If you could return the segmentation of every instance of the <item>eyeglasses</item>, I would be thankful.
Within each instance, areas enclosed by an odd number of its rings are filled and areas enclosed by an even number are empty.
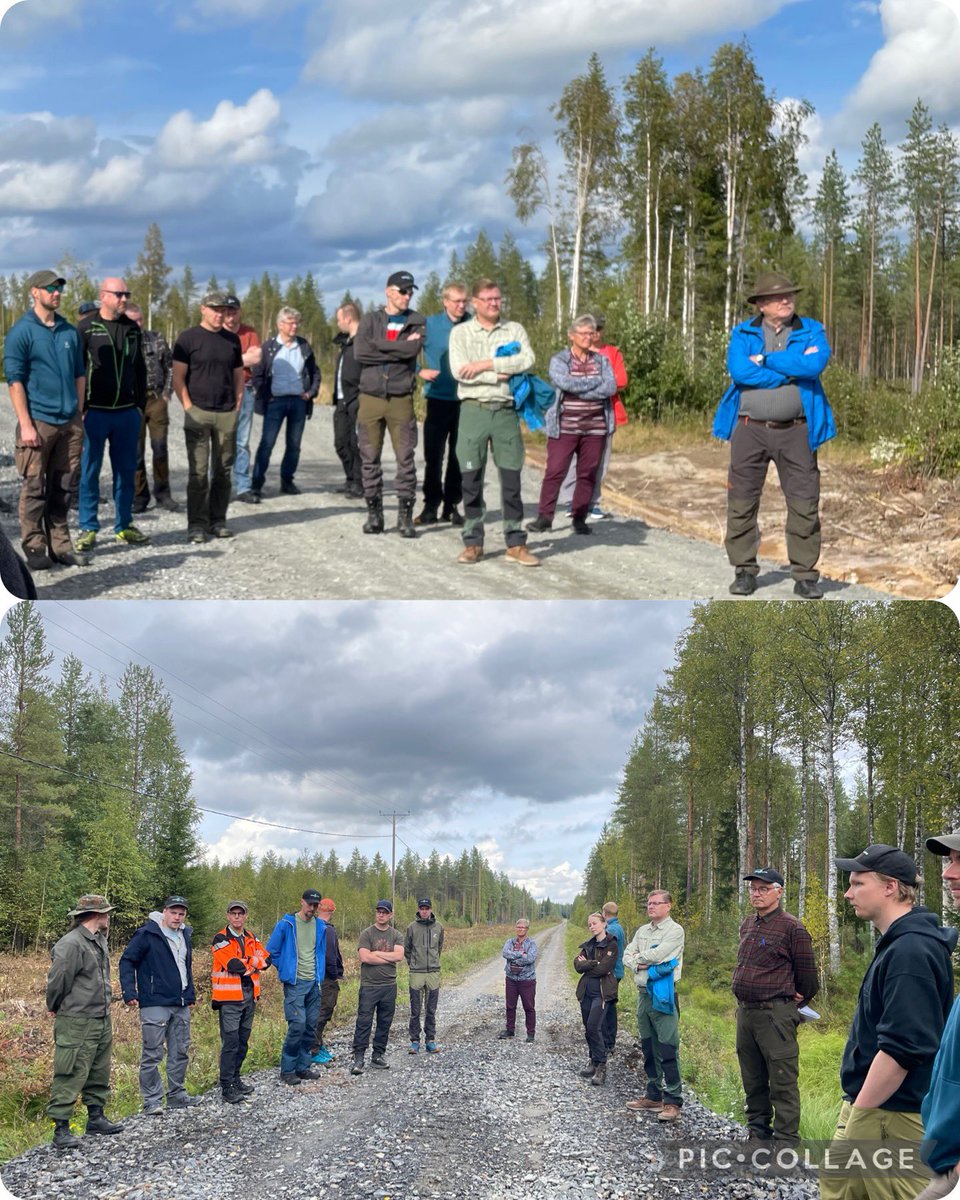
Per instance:
[[[62,293],[64,290],[64,285],[60,283],[55,283],[53,284],[43,285],[43,290],[49,294]]]
[[[647,905],[648,907],[653,906],[662,906],[668,903],[668,901],[648,900]]]
[[[772,890],[772,887],[767,885],[757,886],[750,884],[748,891],[760,894],[768,893]]]
[[[475,297],[475,302],[485,304],[498,304],[502,303],[502,297],[498,295],[499,296],[491,296],[487,297],[479,296]]]
[[[379,908],[376,909],[377,914],[390,915],[390,910]]]
[[[103,294],[112,295],[118,298],[129,298],[132,294],[130,290],[116,291],[105,289]]]

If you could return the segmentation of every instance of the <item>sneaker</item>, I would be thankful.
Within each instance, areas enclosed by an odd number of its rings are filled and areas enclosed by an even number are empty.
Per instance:
[[[233,1085],[235,1089],[240,1091],[245,1095],[253,1095],[255,1092],[255,1088],[238,1077],[234,1081]]]
[[[115,540],[125,544],[137,546],[150,544],[150,538],[137,529],[135,525],[131,525],[115,534]]]
[[[225,1103],[234,1104],[242,1103],[246,1098],[246,1093],[232,1085],[222,1088],[222,1098]]]
[[[798,579],[794,585],[794,593],[804,599],[814,600],[823,598],[823,593],[816,580],[806,579]]]
[[[82,553],[91,550],[95,544],[97,535],[97,531],[91,530],[85,530],[80,532],[74,543],[75,550]]]
[[[640,1098],[626,1102],[626,1106],[629,1110],[636,1111],[649,1111],[660,1112],[664,1106],[662,1101],[654,1101],[644,1096]]]
[[[188,531],[187,540],[189,544],[204,544],[207,539],[207,535],[205,531],[200,530]]]
[[[613,514],[602,509],[598,502],[590,508],[588,515],[595,519],[606,519],[611,518]]]
[[[322,1078],[322,1073],[308,1069],[306,1070],[300,1070],[296,1072],[296,1076],[301,1080],[311,1081],[315,1081]]]
[[[233,531],[227,525],[220,525],[212,527],[211,536],[220,539],[228,539],[235,536]]]
[[[434,1041],[428,1041],[425,1048],[427,1053],[430,1054],[439,1053],[439,1048]]]
[[[409,1044],[409,1052],[411,1055],[415,1055],[419,1053],[420,1047],[419,1041],[413,1041],[411,1040]]]
[[[152,1103],[154,1104],[145,1105],[143,1109],[143,1115],[152,1117],[161,1116],[163,1112],[163,1106],[159,1103]]]
[[[311,1057],[311,1062],[318,1065],[325,1065],[332,1061],[332,1056],[326,1047],[321,1046],[315,1055]]]
[[[458,564],[476,564],[482,560],[484,552],[482,545],[469,545],[464,547],[457,560]]]
[[[190,1108],[198,1106],[202,1103],[201,1097],[190,1095],[184,1092],[172,1098],[168,1096],[167,1103],[167,1108]]]
[[[298,1073],[292,1072],[281,1072],[280,1078],[283,1083],[291,1086],[300,1085],[302,1081]]]
[[[657,1116],[658,1121],[663,1122],[675,1122],[680,1118],[681,1110],[679,1106],[669,1103],[665,1103]]]
[[[389,1069],[389,1064],[386,1062],[382,1053],[374,1052],[371,1058],[371,1066],[380,1069]]]
[[[733,595],[748,596],[754,593],[757,588],[756,576],[752,573],[738,568],[736,572],[734,581],[729,585],[729,593]]]
[[[526,567],[538,567],[540,564],[540,560],[529,552],[525,544],[512,546],[507,548],[505,557],[507,562],[511,562]]]
[[[510,1030],[504,1029],[497,1036],[499,1040],[511,1039],[515,1036],[514,1031]]]
[[[261,503],[260,495],[251,490],[247,490],[238,494],[235,498],[238,502],[242,502],[248,504],[257,505]]]

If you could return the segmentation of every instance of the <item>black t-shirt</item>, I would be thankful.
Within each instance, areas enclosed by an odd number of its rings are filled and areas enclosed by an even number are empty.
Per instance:
[[[226,330],[209,331],[198,325],[190,328],[180,334],[173,349],[173,361],[187,365],[186,383],[191,402],[202,410],[229,412],[237,407],[233,371],[242,368],[241,342],[237,335]]]

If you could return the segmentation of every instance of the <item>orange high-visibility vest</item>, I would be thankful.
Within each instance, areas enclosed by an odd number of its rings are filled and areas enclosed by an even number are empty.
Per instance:
[[[216,934],[213,940],[212,973],[211,978],[212,984],[211,999],[215,1002],[242,1002],[244,998],[241,976],[227,971],[227,963],[234,958],[239,958],[250,971],[254,1000],[258,999],[260,992],[260,970],[265,967],[268,956],[266,949],[253,935],[244,929],[240,940],[233,934],[227,926]]]

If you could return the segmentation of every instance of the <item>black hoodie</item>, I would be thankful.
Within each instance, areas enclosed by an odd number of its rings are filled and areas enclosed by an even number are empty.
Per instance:
[[[879,1108],[891,1111],[919,1113],[923,1097],[929,1089],[933,1064],[953,998],[951,954],[959,936],[957,930],[939,926],[935,914],[923,906],[918,906],[894,921],[877,943],[873,959],[861,983],[856,1010],[841,1065],[841,1083],[844,1097],[851,1102],[857,1098],[876,1052],[883,1050],[908,1072],[898,1089]]]

